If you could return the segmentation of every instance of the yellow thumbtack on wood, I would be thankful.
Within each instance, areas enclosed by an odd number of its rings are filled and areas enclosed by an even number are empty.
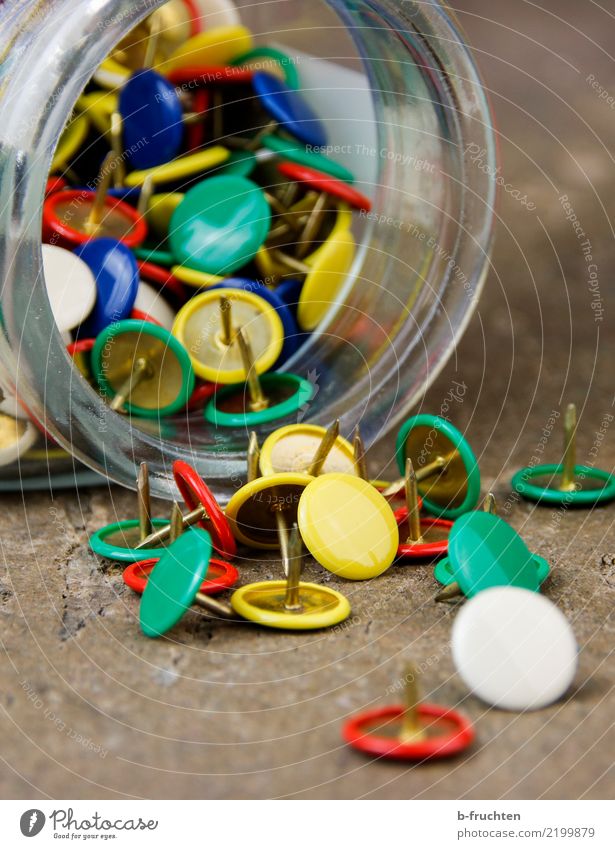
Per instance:
[[[148,465],[145,461],[140,464],[137,480],[138,513],[139,521],[139,525],[140,541],[145,540],[152,532],[151,506]]]
[[[324,434],[311,463],[307,470],[307,474],[315,477],[319,475],[329,454],[333,447],[339,435],[340,422],[337,418]]]

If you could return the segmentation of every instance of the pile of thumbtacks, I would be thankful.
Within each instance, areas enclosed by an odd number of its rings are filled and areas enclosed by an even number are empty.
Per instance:
[[[300,376],[278,370],[336,301],[354,259],[353,212],[371,209],[346,168],[317,152],[327,141],[325,128],[301,92],[294,62],[272,47],[255,47],[250,33],[233,16],[221,27],[200,31],[198,21],[187,19],[188,39],[180,43],[183,0],[174,0],[153,14],[106,59],[84,91],[56,150],[43,213],[43,250],[46,280],[56,320],[84,375],[119,413],[163,423],[165,416],[190,412],[190,428],[199,421],[251,432],[245,483],[223,510],[193,467],[177,460],[172,471],[188,512],[175,504],[169,521],[151,517],[147,466],[140,466],[138,518],[101,528],[89,543],[99,556],[127,564],[123,579],[140,597],[141,631],[150,638],[166,634],[194,604],[216,617],[287,630],[327,628],[352,616],[348,599],[326,586],[301,581],[304,546],[323,568],[348,581],[376,579],[396,563],[434,561],[440,601],[466,596],[452,628],[453,657],[459,674],[470,690],[492,705],[515,710],[538,708],[557,700],[570,686],[576,666],[576,644],[568,621],[539,591],[550,568],[496,512],[491,494],[480,509],[480,475],[475,456],[459,430],[442,417],[421,415],[408,419],[397,436],[398,482],[384,483],[369,480],[360,432],[350,445],[334,422],[329,428],[297,423],[278,427],[259,445],[253,427],[286,419],[309,401],[314,388]],[[458,753],[475,739],[472,724],[455,709],[418,702],[416,676],[409,674],[405,705],[370,711],[345,723],[345,741],[373,755],[419,760]],[[539,501],[587,504],[615,496],[615,482],[608,474],[574,465],[574,413],[567,414],[565,459],[561,465],[524,469],[512,482],[519,494]],[[281,551],[280,579],[235,588],[228,602],[213,597],[237,585],[236,546]]]

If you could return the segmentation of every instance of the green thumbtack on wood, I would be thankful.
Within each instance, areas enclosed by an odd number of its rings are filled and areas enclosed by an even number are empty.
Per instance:
[[[545,464],[523,468],[516,473],[512,480],[513,489],[526,499],[540,503],[555,504],[570,506],[587,506],[615,499],[615,477],[606,471],[589,466],[576,464],[576,438],[577,424],[576,405],[568,404],[564,416],[564,445],[562,462],[558,464]],[[540,478],[544,479],[542,485],[531,482]],[[595,485],[585,488],[585,480]]]

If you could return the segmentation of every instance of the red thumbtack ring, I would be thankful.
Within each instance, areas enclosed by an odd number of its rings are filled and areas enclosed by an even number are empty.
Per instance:
[[[163,290],[173,295],[183,304],[187,300],[186,291],[183,283],[166,269],[153,263],[143,260],[137,262],[141,277],[150,282],[156,284]]]
[[[210,559],[206,579],[202,582],[199,592],[208,595],[214,595],[234,586],[239,576],[237,571],[233,565],[224,561],[216,559]],[[123,572],[124,583],[137,593],[142,594],[146,586],[150,574],[158,562],[158,558],[152,558],[130,564]]]
[[[448,534],[453,525],[452,521],[428,517],[420,519],[421,534],[428,538],[421,542],[400,542],[398,549],[398,557],[410,559],[432,559],[448,554]],[[403,538],[404,530],[407,526],[408,511],[405,506],[397,509],[394,513],[398,526],[401,531],[399,539]],[[438,540],[439,528],[442,533],[442,538]]]
[[[80,190],[63,190],[52,193],[45,201],[43,207],[43,240],[47,242],[51,240],[63,247],[71,249],[99,236],[113,236],[130,248],[138,247],[144,241],[147,234],[147,227],[145,221],[134,208],[115,197],[105,196],[105,211],[100,232],[91,234],[70,224],[83,223],[87,220],[86,210],[94,204],[95,192]],[[116,233],[110,230],[110,220],[124,222],[120,232]]]
[[[181,460],[176,460],[173,465],[173,473],[176,484],[188,509],[192,511],[201,505],[208,516],[199,521],[198,525],[210,533],[214,549],[224,557],[232,558],[236,553],[236,544],[227,520],[214,496],[198,473],[187,463]]]
[[[367,754],[392,759],[419,761],[435,758],[445,758],[456,754],[468,748],[475,739],[475,732],[470,720],[451,708],[422,702],[417,708],[419,718],[428,736],[424,739],[406,742],[395,733],[395,726],[402,721],[405,709],[402,705],[377,708],[360,714],[347,721],[343,727],[343,738],[347,744]]]

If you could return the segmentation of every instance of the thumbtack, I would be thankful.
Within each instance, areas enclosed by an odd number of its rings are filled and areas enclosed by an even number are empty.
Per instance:
[[[212,546],[211,538],[207,532],[200,528],[190,528],[171,543],[167,547],[150,573],[142,596],[139,613],[141,629],[146,636],[153,637],[162,636],[176,624],[192,604],[196,603],[218,618],[234,618],[234,613],[228,605],[213,599],[203,593],[200,588],[207,575],[211,556]]]
[[[236,546],[228,523],[214,496],[198,473],[186,461],[176,460],[173,465],[173,473],[176,484],[190,512],[182,518],[182,528],[186,529],[196,524],[210,533],[215,550],[223,556],[231,558],[236,554]],[[136,546],[138,550],[162,543],[169,538],[172,532],[172,524],[163,522],[156,531]]]
[[[526,499],[540,503],[580,506],[587,506],[615,499],[615,476],[601,469],[590,466],[576,465],[576,441],[577,423],[576,406],[572,403],[567,406],[564,416],[564,442],[562,462],[558,464],[546,464],[523,468],[516,473],[512,480],[513,489]],[[542,485],[532,481],[543,478]],[[594,486],[585,486],[586,481]]]
[[[454,523],[444,519],[420,518],[420,507],[421,503],[418,492],[417,477],[410,456],[406,460],[404,490],[405,494],[406,506],[398,509],[394,514],[401,533],[402,525],[407,524],[407,538],[405,543],[400,543],[397,553],[399,557],[418,559],[438,557],[446,553],[448,545],[448,535]]]
[[[262,445],[260,467],[263,475],[269,475],[281,472],[303,472],[314,475],[332,472],[343,472],[347,474],[356,474],[355,453],[352,445],[339,434],[339,420],[335,420],[328,429],[315,425],[298,424],[282,427],[270,434]]]
[[[338,592],[327,587],[301,581],[303,555],[301,538],[295,522],[288,536],[286,555],[286,581],[270,581],[251,584],[236,590],[231,598],[231,605],[234,611],[244,618],[264,626],[281,629],[296,630],[306,630],[330,627],[346,619],[351,613],[349,601]]]
[[[421,414],[408,419],[398,433],[396,447],[397,460],[400,471],[405,474],[406,460],[409,456],[414,466],[418,490],[426,510],[434,515],[454,519],[475,508],[480,495],[480,473],[478,463],[469,445],[461,433],[447,420],[439,416]],[[405,476],[391,484],[383,494],[385,498],[396,494],[404,484]]]
[[[409,665],[403,678],[404,704],[372,709],[351,718],[343,726],[342,736],[347,744],[367,754],[387,758],[417,761],[425,761],[432,758],[442,758],[457,754],[470,746],[476,736],[470,720],[454,709],[420,701],[417,671],[415,665]]]
[[[124,150],[122,141],[123,125],[122,116],[119,112],[113,111],[110,117],[110,128],[109,132],[110,136],[111,153],[113,157],[112,177],[114,188],[122,188],[124,185],[126,174],[124,159]]]
[[[249,394],[249,407],[252,412],[258,412],[267,408],[269,403],[263,392],[257,371],[254,366],[254,358],[251,345],[248,337],[246,333],[243,329],[239,328],[236,333],[236,337],[239,348],[247,383]]]
[[[147,321],[129,319],[111,324],[98,335],[92,353],[92,368],[102,392],[111,398],[110,407],[116,411],[124,410],[140,417],[155,418],[170,414],[184,408],[194,388],[195,379],[189,355],[178,340],[166,329]]]
[[[120,241],[130,248],[137,248],[144,240],[147,234],[146,223],[132,206],[108,195],[113,176],[119,161],[111,150],[105,157],[98,178],[95,192],[71,189],[54,192],[45,201],[43,207],[43,232],[45,241],[59,244],[66,247],[72,247],[83,244],[93,238],[111,237]]]
[[[454,579],[435,597],[435,601],[447,601],[462,593],[468,598],[494,586],[515,586],[538,592],[544,576],[544,561],[531,553],[520,536],[506,521],[494,514],[484,510],[467,513],[455,521],[449,537],[449,548],[450,570]]]

